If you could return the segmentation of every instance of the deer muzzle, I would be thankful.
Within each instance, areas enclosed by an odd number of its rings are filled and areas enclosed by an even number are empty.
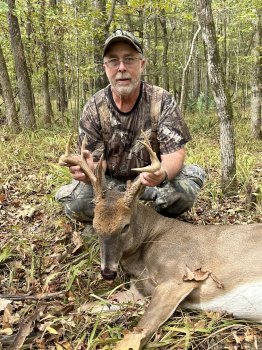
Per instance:
[[[104,279],[108,281],[111,281],[115,279],[117,275],[117,272],[109,269],[109,268],[106,267],[105,269],[101,270],[101,274]]]
[[[119,237],[115,236],[111,237],[101,238],[99,238],[100,249],[101,263],[101,273],[103,278],[108,281],[111,281],[115,279],[117,275],[118,265],[122,254],[122,250],[120,244]]]

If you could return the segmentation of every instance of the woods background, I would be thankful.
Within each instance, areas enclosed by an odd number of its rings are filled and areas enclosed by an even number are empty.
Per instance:
[[[0,2],[1,38],[1,77],[4,72],[6,63],[21,128],[48,127],[57,122],[62,124],[72,122],[77,125],[82,106],[92,94],[107,84],[102,68],[102,51],[105,38],[115,29],[122,28],[132,32],[139,37],[143,45],[147,63],[144,79],[162,87],[174,93],[184,111],[207,111],[214,106],[207,71],[207,57],[202,38],[199,34],[195,2],[170,0],[164,1],[147,1],[107,0],[84,1],[10,0]],[[254,0],[234,1],[221,0],[211,2],[222,65],[230,95],[235,107],[245,110],[253,107],[250,112],[250,122],[255,137],[261,137],[258,121],[258,106],[261,101],[261,14],[261,2]],[[25,112],[22,108],[23,98],[30,100],[30,96],[19,96],[19,87],[25,91],[30,90],[34,110]],[[23,70],[28,72],[29,82],[20,82],[19,66],[23,60],[22,51],[25,56]],[[5,111],[3,102],[1,108],[1,122],[11,124],[13,118]],[[1,78],[2,96],[7,87],[7,82]],[[19,127],[16,119],[13,126]],[[18,41],[21,32],[22,43]]]

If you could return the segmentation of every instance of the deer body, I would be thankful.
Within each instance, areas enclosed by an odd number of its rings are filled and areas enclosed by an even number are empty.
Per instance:
[[[151,301],[137,327],[148,330],[140,345],[164,322],[170,317],[178,305],[210,311],[228,312],[239,318],[244,318],[262,322],[262,225],[258,224],[248,225],[218,225],[197,226],[174,219],[166,218],[160,215],[151,208],[135,201],[129,210],[121,199],[113,200],[111,192],[108,199],[103,199],[96,205],[93,225],[99,237],[101,249],[101,265],[103,271],[116,271],[119,263],[131,277],[133,286],[142,296],[152,296]],[[194,272],[200,271],[207,276],[201,280],[197,275],[187,280],[186,276],[188,271]],[[118,218],[120,212],[125,212],[125,217],[130,225],[128,231],[122,232],[127,223]],[[125,338],[117,349],[128,349],[128,343]],[[103,219],[97,213],[103,213]]]
[[[126,333],[124,337],[117,345],[115,350],[140,350],[151,336],[173,313],[179,305],[198,309],[229,312],[237,317],[250,319],[262,322],[262,224],[244,225],[198,226],[161,216],[153,209],[140,203],[138,199],[141,192],[141,184],[138,179],[131,183],[127,183],[127,192],[102,191],[102,164],[98,165],[97,174],[90,173],[90,169],[82,161],[77,163],[90,179],[95,193],[95,204],[93,225],[99,239],[101,260],[101,270],[104,278],[110,280],[115,278],[119,263],[131,277],[131,287],[132,293],[127,293],[128,297],[151,296],[150,302],[136,328],[131,333]],[[75,158],[67,154],[59,159],[61,164],[76,164]],[[145,145],[151,153],[150,148],[146,141]]]

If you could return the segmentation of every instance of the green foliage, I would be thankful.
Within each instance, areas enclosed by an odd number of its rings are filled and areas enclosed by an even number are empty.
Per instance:
[[[6,2],[2,1],[0,1],[0,17],[2,14],[6,14],[8,11],[8,6]]]
[[[16,9],[26,54],[29,71],[32,80],[37,112],[38,125],[42,126],[41,122],[43,118],[42,80],[44,71],[41,47],[45,42],[47,47],[49,82],[49,91],[54,102],[58,100],[57,92],[59,87],[59,79],[64,78],[66,91],[71,99],[76,99],[83,105],[85,99],[92,95],[99,87],[98,80],[100,73],[100,62],[95,62],[94,54],[96,50],[102,49],[95,46],[98,39],[103,44],[106,25],[112,6],[112,1],[97,1],[95,7],[91,1],[60,1],[53,8],[47,0],[44,8],[39,1],[16,0]],[[127,0],[123,5],[117,1],[109,31],[121,27],[135,32],[142,40],[148,60],[146,71],[146,80],[163,86],[163,55],[164,35],[160,22],[165,19],[168,39],[167,67],[169,74],[169,90],[180,94],[182,72],[189,54],[191,39],[197,27],[194,5],[190,0],[147,1]],[[259,7],[259,2],[254,0],[234,1],[228,0],[224,1],[216,0],[212,4],[223,64],[225,63],[227,70],[227,78],[231,95],[235,92],[234,96],[239,103],[243,98],[247,101],[248,95],[244,89],[245,84],[248,93],[250,89],[250,76],[253,58],[250,49],[253,30],[253,20]],[[187,93],[189,102],[188,107],[189,112],[194,111],[204,113],[204,102],[203,97],[207,88],[205,83],[206,69],[206,59],[200,35],[193,54],[198,58],[198,68],[200,83],[200,97],[195,101],[190,100],[192,87],[190,83],[194,78],[193,62],[189,70]],[[9,39],[6,13],[8,8],[6,2],[0,0],[0,15],[3,34],[1,41],[13,87],[16,94],[16,77]],[[68,113],[68,118],[74,123],[75,110]],[[83,84],[88,87],[88,94],[84,96]],[[209,108],[213,109],[213,102],[210,98]],[[54,112],[58,112],[56,104],[53,103]],[[43,22],[46,32],[43,28]]]
[[[1,247],[0,256],[0,264],[6,261],[11,257],[12,257],[12,248],[8,245],[3,245],[5,246]]]

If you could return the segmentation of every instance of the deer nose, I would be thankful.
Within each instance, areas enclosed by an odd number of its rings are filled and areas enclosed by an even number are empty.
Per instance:
[[[116,278],[117,272],[115,271],[110,270],[109,268],[105,268],[104,270],[101,270],[102,277],[106,280],[114,280]]]

